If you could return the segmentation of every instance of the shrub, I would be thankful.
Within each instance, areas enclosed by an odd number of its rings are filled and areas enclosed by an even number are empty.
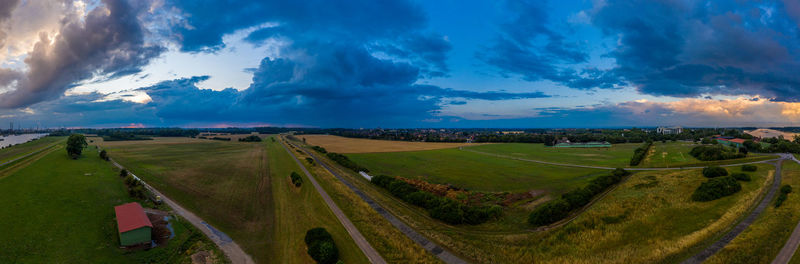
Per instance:
[[[642,146],[634,150],[634,153],[630,161],[630,165],[632,166],[636,166],[640,164],[642,160],[646,157],[648,152],[652,145],[652,141],[648,141]]]
[[[360,166],[354,162],[350,160],[347,156],[341,154],[330,152],[329,151],[326,155],[327,157],[336,162],[344,167],[348,168],[356,172],[362,171],[366,172],[370,171],[364,167]]]
[[[784,193],[788,194],[792,192],[792,188],[791,186],[787,184],[788,185],[784,185],[780,188],[780,192],[782,193]]]
[[[315,228],[307,231],[305,238],[305,242],[308,248],[307,252],[317,263],[324,264],[332,264],[337,263],[339,259],[338,250],[330,234],[323,228]]]
[[[741,190],[741,186],[734,178],[729,176],[722,177],[712,178],[705,182],[700,185],[691,196],[691,199],[695,201],[709,201],[718,199],[727,196],[731,195]]]
[[[742,158],[747,155],[744,153],[739,153],[734,149],[720,145],[700,145],[702,146],[697,146],[692,149],[689,154],[700,160],[705,161],[725,160],[730,159]]]
[[[751,178],[749,174],[743,173],[734,173],[730,176],[737,180],[742,181],[751,181]]]
[[[128,172],[126,169],[121,169],[119,175],[120,177],[124,177],[128,176],[129,173]]]
[[[243,142],[261,142],[262,140],[259,136],[253,135],[251,135],[243,138],[239,138],[238,141]]]
[[[612,175],[619,177],[623,177],[629,175],[629,172],[621,168],[616,168],[616,169],[612,171]]]
[[[314,160],[312,158],[308,157],[305,158],[305,159],[309,164],[314,165]]]
[[[788,194],[791,193],[792,189],[790,185],[784,185],[780,188],[780,192],[779,195],[776,200],[775,204],[775,208],[779,207],[788,197]]]
[[[703,169],[702,174],[707,178],[713,178],[723,176],[727,176],[728,174],[727,170],[721,167],[713,166],[709,167],[707,167]]]
[[[323,154],[327,154],[328,153],[326,149],[322,147],[318,146],[312,146],[311,148],[314,150]]]
[[[110,160],[109,159],[108,155],[106,150],[101,150],[99,154],[100,158],[106,161]]]
[[[757,171],[757,166],[753,165],[742,165],[741,169],[742,171],[753,172]]]
[[[570,207],[568,203],[562,199],[555,199],[557,200],[552,200],[539,206],[533,210],[528,219],[528,223],[534,226],[542,226],[551,224],[556,222],[567,217],[570,211]]]
[[[302,178],[298,173],[294,172],[293,171],[290,175],[291,180],[293,184],[297,187],[299,187],[301,186],[303,182]]]
[[[433,208],[429,211],[430,216],[436,219],[438,219],[449,224],[458,224],[462,223],[464,215],[464,211],[461,204],[457,202],[450,199],[443,199],[441,203],[437,207]]]

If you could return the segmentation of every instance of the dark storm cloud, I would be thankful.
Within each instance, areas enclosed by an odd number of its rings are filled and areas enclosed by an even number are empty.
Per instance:
[[[632,85],[644,94],[692,97],[705,93],[726,95],[755,94],[790,101],[800,99],[797,95],[800,90],[800,53],[800,34],[797,27],[800,7],[792,1],[766,1],[754,2],[732,1],[615,1],[607,1],[592,13],[592,23],[608,38],[615,40],[617,44],[606,56],[615,59],[616,67],[610,70],[590,70],[570,71],[568,66],[583,62],[587,57],[562,41],[564,37],[553,31],[549,26],[543,2],[538,1],[533,3],[512,1],[509,11],[522,17],[502,26],[500,36],[491,52],[481,57],[488,63],[497,67],[505,74],[519,75],[526,80],[550,80],[577,89],[609,88],[622,84]]]
[[[7,21],[11,16],[12,11],[16,8],[19,3],[19,0],[5,0],[0,3],[0,48],[4,48],[7,34],[2,27],[5,21]]]
[[[95,8],[84,18],[69,16],[64,18],[58,35],[53,37],[41,32],[39,40],[25,59],[28,69],[24,76],[17,76],[16,90],[0,94],[0,107],[9,108],[22,107],[61,96],[65,91],[77,82],[96,76],[110,78],[137,72],[153,58],[162,52],[163,48],[146,44],[144,38],[144,31],[137,17],[138,9],[132,8],[125,0],[104,0],[102,6]]]

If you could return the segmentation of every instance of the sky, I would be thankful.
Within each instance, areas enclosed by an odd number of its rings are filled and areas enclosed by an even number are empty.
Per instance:
[[[516,128],[669,126],[708,127],[758,126],[800,126],[800,1],[585,0],[561,1],[379,0],[303,1],[191,0],[0,0],[0,128],[11,122],[23,127],[235,127],[264,126],[368,128],[461,127],[493,127]]]

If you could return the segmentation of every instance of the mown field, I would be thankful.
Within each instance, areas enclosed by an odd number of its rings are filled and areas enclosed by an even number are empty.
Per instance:
[[[315,191],[308,181],[299,189],[290,185],[289,175],[291,171],[301,172],[285,151],[277,143],[268,140],[260,143],[227,142],[210,140],[182,138],[156,138],[146,141],[97,142],[109,150],[110,156],[171,198],[230,236],[259,263],[314,263],[306,252],[303,237],[308,229],[315,227],[325,227],[333,236],[340,251],[341,259],[347,263],[363,263],[367,260]]]
[[[129,252],[119,248],[119,242],[113,206],[137,200],[130,198],[118,173],[109,163],[98,158],[97,153],[87,149],[82,157],[76,160],[69,159],[62,146],[24,160],[26,167],[10,167],[0,171],[0,192],[4,196],[0,201],[0,228],[4,234],[0,238],[0,263],[184,263],[191,262],[190,255],[198,250],[210,250],[220,260],[224,260],[218,250],[197,231],[179,220],[171,220],[176,235],[167,245],[146,251]]]
[[[774,166],[760,163],[758,172],[752,173],[753,181],[742,183],[743,190],[733,195],[709,202],[695,202],[690,200],[690,196],[699,185],[706,180],[698,170],[637,172],[566,225],[547,231],[534,231],[520,222],[516,230],[508,230],[510,222],[488,223],[476,226],[450,226],[430,218],[425,211],[394,198],[387,192],[372,185],[353,172],[342,170],[351,181],[407,223],[426,236],[473,261],[483,263],[668,263],[679,262],[702,249],[745,215],[756,202],[773,176]],[[445,167],[469,167],[454,175],[470,175],[470,159],[452,159]],[[414,164],[419,168],[401,168],[412,171],[425,171],[438,158],[424,156]],[[369,158],[359,158],[374,154],[347,154],[353,159],[374,170],[382,169],[368,164]],[[392,159],[399,159],[398,164],[407,162],[410,157],[394,156],[380,159],[381,163],[393,165]],[[446,150],[436,150],[431,156],[442,157]],[[503,179],[488,177],[485,184],[492,184],[492,180]],[[727,168],[732,172],[740,171],[739,167]],[[383,153],[382,155],[403,153]]]
[[[800,173],[800,165],[792,161],[788,160],[783,162],[782,169],[782,178],[781,185],[790,185],[794,191],[789,195],[787,200],[778,208],[774,208],[774,198],[770,205],[752,225],[716,254],[707,260],[706,263],[770,263],[781,249],[800,219]],[[795,255],[791,263],[797,263],[800,259]]]
[[[556,192],[567,191],[583,185],[595,176],[605,172],[605,170],[590,169],[549,165],[497,157],[452,148],[446,149],[423,151],[379,153],[362,153],[346,154],[350,159],[370,170],[370,174],[396,176],[425,180],[433,183],[450,184],[460,187],[478,191],[513,192],[535,190],[546,190]]]
[[[484,144],[464,143],[453,143],[421,142],[397,141],[352,138],[343,137],[328,135],[297,135],[296,137],[301,140],[305,138],[307,144],[320,146],[325,148],[329,151],[339,153],[364,153],[387,152],[412,151],[430,150],[452,148],[463,146],[483,145]]]
[[[2,149],[0,149],[0,164],[27,154],[41,149],[45,147],[66,139],[66,137],[50,137],[48,136],[32,141]]]
[[[636,143],[614,144],[609,148],[561,148],[549,147],[542,144],[518,143],[505,143],[501,144],[492,144],[468,147],[468,149],[483,152],[520,158],[545,161],[558,163],[584,165],[611,167],[629,167],[629,163],[635,149],[643,145],[642,143]]]

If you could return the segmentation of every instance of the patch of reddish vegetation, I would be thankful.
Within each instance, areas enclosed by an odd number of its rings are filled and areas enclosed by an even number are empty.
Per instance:
[[[515,193],[503,192],[481,192],[469,191],[447,184],[438,184],[430,183],[426,181],[418,179],[411,179],[400,177],[396,178],[412,185],[418,189],[424,191],[429,192],[441,197],[445,197],[470,205],[489,205],[494,204],[506,207],[510,206],[520,201],[532,199],[544,193],[544,191],[536,190]]]

